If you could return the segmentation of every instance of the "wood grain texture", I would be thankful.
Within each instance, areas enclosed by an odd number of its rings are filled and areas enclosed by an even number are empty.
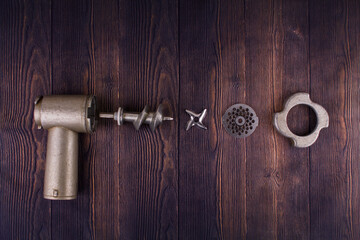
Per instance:
[[[242,90],[245,84],[244,67],[245,37],[244,14],[244,3],[240,1],[230,1],[226,5],[218,1],[180,1],[180,8],[180,120],[179,185],[179,239],[191,239],[244,238],[246,234],[245,187],[245,141],[235,141],[222,129],[221,120],[222,115],[230,105],[240,101],[244,102],[245,94]],[[195,128],[185,131],[185,125],[189,118],[184,112],[185,108],[198,112],[205,108],[209,109],[205,124],[209,127],[207,131]]]
[[[355,0],[302,0],[203,0],[199,1],[135,0],[78,1],[6,0],[0,3],[0,239],[360,239],[360,149],[359,110],[360,56],[360,2]],[[42,198],[47,131],[36,129],[33,120],[33,102],[36,96],[47,94],[95,94],[101,111],[115,112],[120,105],[130,111],[141,111],[146,104],[153,110],[162,102],[176,121],[163,123],[154,133],[146,126],[137,132],[130,123],[119,127],[112,120],[99,120],[95,135],[80,134],[79,155],[79,197],[72,201],[49,201]],[[309,92],[312,100],[324,106],[330,115],[330,126],[321,132],[318,141],[308,149],[297,149],[291,146],[289,140],[278,134],[272,125],[273,113],[282,110],[284,101],[295,92]],[[225,132],[221,124],[221,117],[229,106],[239,102],[250,105],[257,113],[260,123],[256,131],[247,139],[234,139]],[[299,107],[289,115],[288,122],[294,132],[305,134],[311,131],[315,123],[314,115],[307,107]],[[208,130],[194,129],[184,131],[188,118],[185,108],[200,112],[205,107],[209,111],[205,120]]]
[[[309,92],[310,88],[309,67],[309,44],[308,21],[308,1],[275,1],[273,6],[274,10],[272,30],[272,76],[274,100],[273,105],[273,111],[278,112],[282,110],[283,104],[289,96],[297,92]],[[274,133],[275,151],[275,168],[274,172],[275,180],[277,220],[277,225],[276,229],[277,237],[281,239],[309,239],[310,222],[309,207],[309,149],[297,149],[291,146],[290,141],[281,136],[273,129]],[[288,123],[294,132],[301,134],[311,132],[313,120],[311,113],[308,108],[305,107],[296,109],[288,115]]]
[[[0,76],[1,80],[0,91],[0,203],[0,239],[34,239],[38,238],[49,239],[51,235],[51,202],[42,199],[42,191],[44,171],[46,135],[36,129],[32,118],[34,101],[37,96],[46,93],[51,93],[51,37],[50,4],[46,1],[1,1],[0,6]]]
[[[142,127],[141,131],[136,131],[132,125],[128,124],[120,127],[113,126],[113,131],[117,132],[117,140],[119,144],[119,171],[117,180],[120,188],[119,192],[120,226],[120,235],[122,239],[175,239],[178,235],[178,157],[178,135],[177,120],[170,122],[166,122],[153,132],[147,127]],[[178,93],[179,89],[178,70],[178,1],[128,1],[124,0],[119,3],[120,30],[119,43],[119,70],[118,101],[115,106],[123,106],[126,111],[141,111],[147,104],[154,112],[159,103],[163,103],[171,116],[178,117]]]
[[[90,1],[76,1],[66,0],[64,1],[53,1],[51,5],[52,33],[52,94],[92,94],[94,91],[94,63],[93,56],[94,54],[92,28],[92,17],[93,7]],[[79,191],[77,199],[72,201],[52,201],[51,221],[52,225],[51,234],[52,238],[61,239],[88,239],[92,236],[91,205],[90,184],[92,176],[90,170],[90,162],[94,162],[94,142],[89,134],[79,134]]]
[[[120,212],[122,207],[121,203],[119,181],[121,177],[119,170],[119,163],[121,159],[119,155],[119,135],[116,123],[111,121],[100,121],[97,127],[96,134],[95,156],[91,165],[91,169],[90,174],[92,175],[90,188],[91,190],[91,213],[92,234],[95,239],[121,239],[121,231],[120,224],[122,220],[120,216]],[[91,8],[91,28],[90,35],[94,37],[91,45],[94,55],[91,55],[91,59],[94,64],[95,92],[98,102],[98,107],[104,111],[114,111],[119,105],[119,70],[121,67],[119,63],[120,53],[121,55],[119,40],[120,35],[119,22],[119,10],[120,6],[118,1],[108,1],[104,2],[94,1]]]
[[[180,1],[180,61],[180,109],[179,172],[179,239],[216,239],[220,237],[219,212],[218,201],[217,173],[218,159],[216,125],[209,121],[215,114],[214,109],[211,105],[211,100],[218,101],[218,97],[215,92],[211,92],[212,88],[211,83],[217,83],[219,71],[219,60],[217,56],[218,46],[218,40],[216,36],[217,2],[213,1]],[[209,109],[205,122],[210,131],[205,131],[195,127],[188,131],[184,130],[189,117],[185,112],[185,108],[200,113],[205,108]],[[210,136],[214,139],[213,144],[210,143]]]
[[[273,30],[274,12],[272,2],[268,1],[246,1],[245,15],[246,27],[246,46],[245,57],[246,103],[250,105],[255,111],[259,119],[259,126],[255,132],[250,137],[246,139],[246,179],[247,183],[246,188],[247,238],[252,239],[275,239],[277,236],[278,220],[277,215],[277,196],[276,191],[278,187],[279,175],[277,166],[276,149],[277,146],[274,140],[276,133],[273,129],[272,125],[273,103],[274,99],[273,88]]]
[[[328,112],[330,117],[330,125],[328,130],[323,132],[322,137],[327,141],[319,141],[310,149],[311,166],[310,183],[311,237],[315,239],[359,239],[359,180],[358,176],[359,148],[359,45],[359,1],[316,1],[310,3],[310,46],[311,90],[313,98],[316,102],[321,102]]]

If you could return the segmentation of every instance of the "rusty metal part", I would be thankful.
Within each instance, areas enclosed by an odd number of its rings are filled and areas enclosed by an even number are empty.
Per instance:
[[[254,110],[249,106],[245,104],[235,104],[230,107],[226,111],[222,118],[222,122],[225,129],[231,136],[238,138],[244,138],[251,135],[255,130],[258,125],[258,118]]]
[[[164,121],[169,121],[173,120],[173,118],[164,116],[164,108],[162,104],[161,103],[158,107],[156,112],[149,112],[149,107],[145,106],[142,112],[138,113],[124,112],[123,108],[119,107],[117,112],[113,113],[100,113],[99,117],[102,118],[107,118],[114,119],[120,127],[124,122],[132,122],[136,130],[140,130],[139,129],[143,123],[148,124],[153,131]]]
[[[53,95],[49,96],[40,97],[35,101],[34,116],[35,122],[39,129],[43,128],[49,130],[47,145],[46,162],[44,182],[44,198],[54,200],[66,200],[75,199],[77,195],[78,183],[78,133],[90,133],[94,132],[96,123],[95,119],[96,101],[94,96],[80,95]]]
[[[202,129],[205,129],[206,131],[207,127],[202,122],[206,116],[207,112],[207,109],[205,109],[200,113],[198,114],[190,110],[185,110],[189,115],[190,116],[190,120],[187,122],[186,131],[188,131],[191,127],[196,126]]]
[[[283,111],[278,113],[275,113],[274,118],[274,126],[282,135],[291,139],[294,146],[299,148],[303,148],[311,146],[317,139],[319,135],[321,129],[329,127],[329,117],[327,111],[320,105],[311,101],[310,97],[308,93],[296,93],[289,98],[285,103]],[[292,133],[287,124],[287,116],[291,109],[298,105],[306,105],[312,108],[316,114],[317,120],[317,124],[314,130],[309,135],[305,136],[299,136]]]

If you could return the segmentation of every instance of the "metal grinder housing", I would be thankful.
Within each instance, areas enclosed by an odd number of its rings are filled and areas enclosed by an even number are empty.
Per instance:
[[[96,105],[95,97],[91,95],[52,95],[40,97],[35,101],[34,116],[35,123],[39,128],[43,128],[49,130],[47,142],[46,162],[44,182],[44,198],[54,200],[68,200],[77,198],[78,184],[78,133],[90,133],[94,132],[96,123],[95,119]]]

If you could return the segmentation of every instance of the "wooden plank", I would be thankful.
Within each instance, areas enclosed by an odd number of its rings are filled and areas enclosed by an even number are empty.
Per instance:
[[[42,192],[46,138],[42,131],[37,130],[33,122],[33,103],[37,96],[46,93],[50,93],[51,87],[50,54],[51,50],[50,31],[50,5],[48,1],[0,1],[0,77],[1,81],[0,92],[0,202],[0,239],[15,239],[50,238],[51,230],[51,203],[42,199]]]
[[[246,2],[246,63],[247,100],[259,115],[260,121],[260,126],[253,136],[247,140],[247,192],[247,238],[252,239],[308,239],[310,226],[308,181],[309,175],[309,153],[307,149],[297,149],[290,146],[290,142],[276,132],[272,125],[272,114],[282,110],[284,101],[292,94],[300,91],[309,92],[308,61],[308,9],[307,2],[301,1],[284,1],[260,2]],[[308,109],[302,107],[289,115],[289,124],[295,132],[306,133],[310,132],[311,124],[311,115]]]
[[[347,4],[348,15],[346,23],[347,23],[348,49],[347,53],[348,65],[348,80],[349,78],[348,86],[345,90],[347,106],[347,113],[348,117],[347,122],[347,126],[351,129],[347,130],[349,135],[348,140],[348,178],[347,185],[348,191],[347,202],[348,222],[350,222],[349,235],[351,239],[360,239],[360,174],[359,176],[360,168],[360,130],[359,126],[360,118],[360,96],[359,92],[360,86],[360,11],[360,1],[348,1]]]
[[[120,239],[123,229],[120,228],[120,223],[124,219],[120,218],[121,204],[119,184],[121,178],[119,171],[119,134],[115,120],[99,120],[96,132],[93,136],[96,138],[95,149],[95,156],[90,166],[90,175],[92,175],[90,186],[92,216],[91,217],[93,229],[93,237],[97,239]],[[98,110],[113,112],[119,106],[119,84],[120,78],[119,71],[120,67],[119,60],[121,54],[119,36],[120,38],[119,19],[119,1],[110,1],[102,2],[96,1],[92,7],[91,18],[92,29],[90,33],[93,37],[92,47],[96,50],[91,58],[95,67],[93,74],[95,81],[95,94],[98,99]]]
[[[322,132],[318,140],[311,149],[310,201],[311,219],[311,239],[338,239],[342,238],[353,239],[359,239],[359,179],[358,175],[359,171],[359,88],[359,22],[360,18],[358,1],[311,1],[310,8],[310,43],[311,89],[313,100],[324,106],[328,111],[330,119],[330,127]]]
[[[277,197],[276,193],[279,185],[279,175],[278,162],[276,156],[276,144],[275,139],[276,133],[272,125],[272,116],[274,112],[274,84],[273,59],[274,55],[273,50],[274,45],[273,36],[274,12],[272,2],[266,1],[246,1],[245,15],[246,27],[246,51],[245,55],[246,69],[246,103],[254,109],[259,118],[259,126],[252,136],[246,139],[246,177],[247,181],[246,190],[247,238],[252,239],[275,239],[277,236],[278,220],[277,213]]]
[[[297,92],[310,92],[309,65],[309,40],[308,31],[309,27],[308,18],[308,1],[283,1],[279,0],[273,2],[273,11],[271,31],[272,37],[272,56],[271,63],[273,100],[273,104],[272,108],[274,112],[282,111],[284,103],[291,95]],[[309,190],[309,148],[299,149],[292,146],[290,141],[282,136],[272,127],[273,133],[265,133],[268,134],[273,134],[275,156],[273,168],[270,178],[274,181],[273,188],[275,191],[275,202],[273,203],[276,211],[276,225],[274,230],[276,233],[276,238],[283,239],[309,239],[310,235]],[[313,113],[307,107],[301,106],[293,109],[288,116],[288,124],[293,132],[304,135],[310,133],[314,125]],[[263,124],[265,120],[270,123],[271,119],[267,118],[262,121]],[[264,148],[270,148],[271,145]]]
[[[216,1],[180,1],[180,17],[179,21],[180,41],[180,105],[179,114],[180,122],[179,129],[180,133],[179,152],[179,239],[216,239],[220,237],[219,216],[219,209],[217,205],[217,181],[216,176],[218,163],[217,159],[218,151],[210,151],[212,147],[216,148],[216,127],[217,122],[210,120],[215,114],[214,107],[210,105],[211,97],[211,79],[216,85],[218,81],[218,59],[216,55],[218,47],[216,36],[216,24],[218,7]],[[184,130],[189,117],[184,111],[188,109],[200,113],[204,108],[208,108],[208,114],[204,122],[210,130],[204,130],[194,127],[188,131]],[[210,146],[211,139],[215,145]]]
[[[90,94],[94,93],[94,63],[93,26],[93,7],[89,1],[75,1],[67,0],[65,1],[54,1],[52,4],[52,73],[52,94]],[[72,201],[52,201],[52,238],[59,239],[89,239],[92,235],[93,228],[92,223],[93,219],[92,204],[93,200],[89,191],[93,176],[90,167],[90,163],[95,161],[94,157],[95,155],[95,140],[88,134],[79,134],[79,191],[77,199]]]
[[[210,129],[210,147],[212,155],[216,157],[217,164],[216,169],[216,182],[218,217],[218,222],[220,230],[220,238],[225,239],[246,239],[246,141],[243,139],[236,139],[226,133],[222,125],[222,116],[229,107],[236,103],[245,103],[246,93],[245,88],[246,84],[245,75],[245,9],[244,1],[235,1],[218,1],[218,5],[216,11],[215,35],[217,66],[210,62],[210,95],[209,101],[211,108],[212,115],[209,115]]]
[[[194,1],[180,1],[180,8],[180,103],[180,109],[179,186],[179,221],[180,239],[246,238],[245,184],[245,140],[231,138],[222,128],[221,118],[228,107],[237,102],[244,102],[245,96],[244,90],[245,83],[244,64],[245,48],[244,2],[240,1],[228,1],[224,3],[217,1],[198,2]],[[186,132],[185,127],[189,117],[183,110],[188,109],[199,112],[205,108],[209,109],[205,122],[209,130],[205,131],[195,127]]]
[[[178,214],[177,210],[178,192],[178,172],[177,145],[178,139],[177,120],[173,122],[166,122],[153,133],[148,127],[144,126],[137,132],[131,124],[126,124],[118,128],[114,125],[119,143],[119,153],[118,160],[119,168],[118,179],[119,189],[118,204],[120,211],[120,234],[122,239],[173,239],[178,237]],[[141,111],[146,104],[155,111],[158,104],[163,103],[169,110],[171,116],[178,117],[178,89],[179,85],[178,74],[178,1],[124,1],[119,2],[119,27],[120,31],[119,40],[119,93],[117,105],[129,111]]]

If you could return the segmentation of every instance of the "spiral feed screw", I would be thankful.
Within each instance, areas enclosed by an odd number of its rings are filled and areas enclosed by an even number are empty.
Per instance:
[[[141,113],[136,113],[138,112],[132,113],[128,112],[124,112],[123,108],[119,107],[117,112],[113,113],[100,113],[99,117],[102,118],[110,118],[115,120],[119,126],[123,124],[125,122],[132,122],[136,130],[140,130],[139,129],[143,123],[150,125],[151,130],[155,130],[157,126],[158,126],[164,121],[171,121],[174,119],[171,117],[166,117],[163,112],[164,108],[162,104],[160,104],[157,109],[156,112],[149,112],[149,107],[145,106]]]

